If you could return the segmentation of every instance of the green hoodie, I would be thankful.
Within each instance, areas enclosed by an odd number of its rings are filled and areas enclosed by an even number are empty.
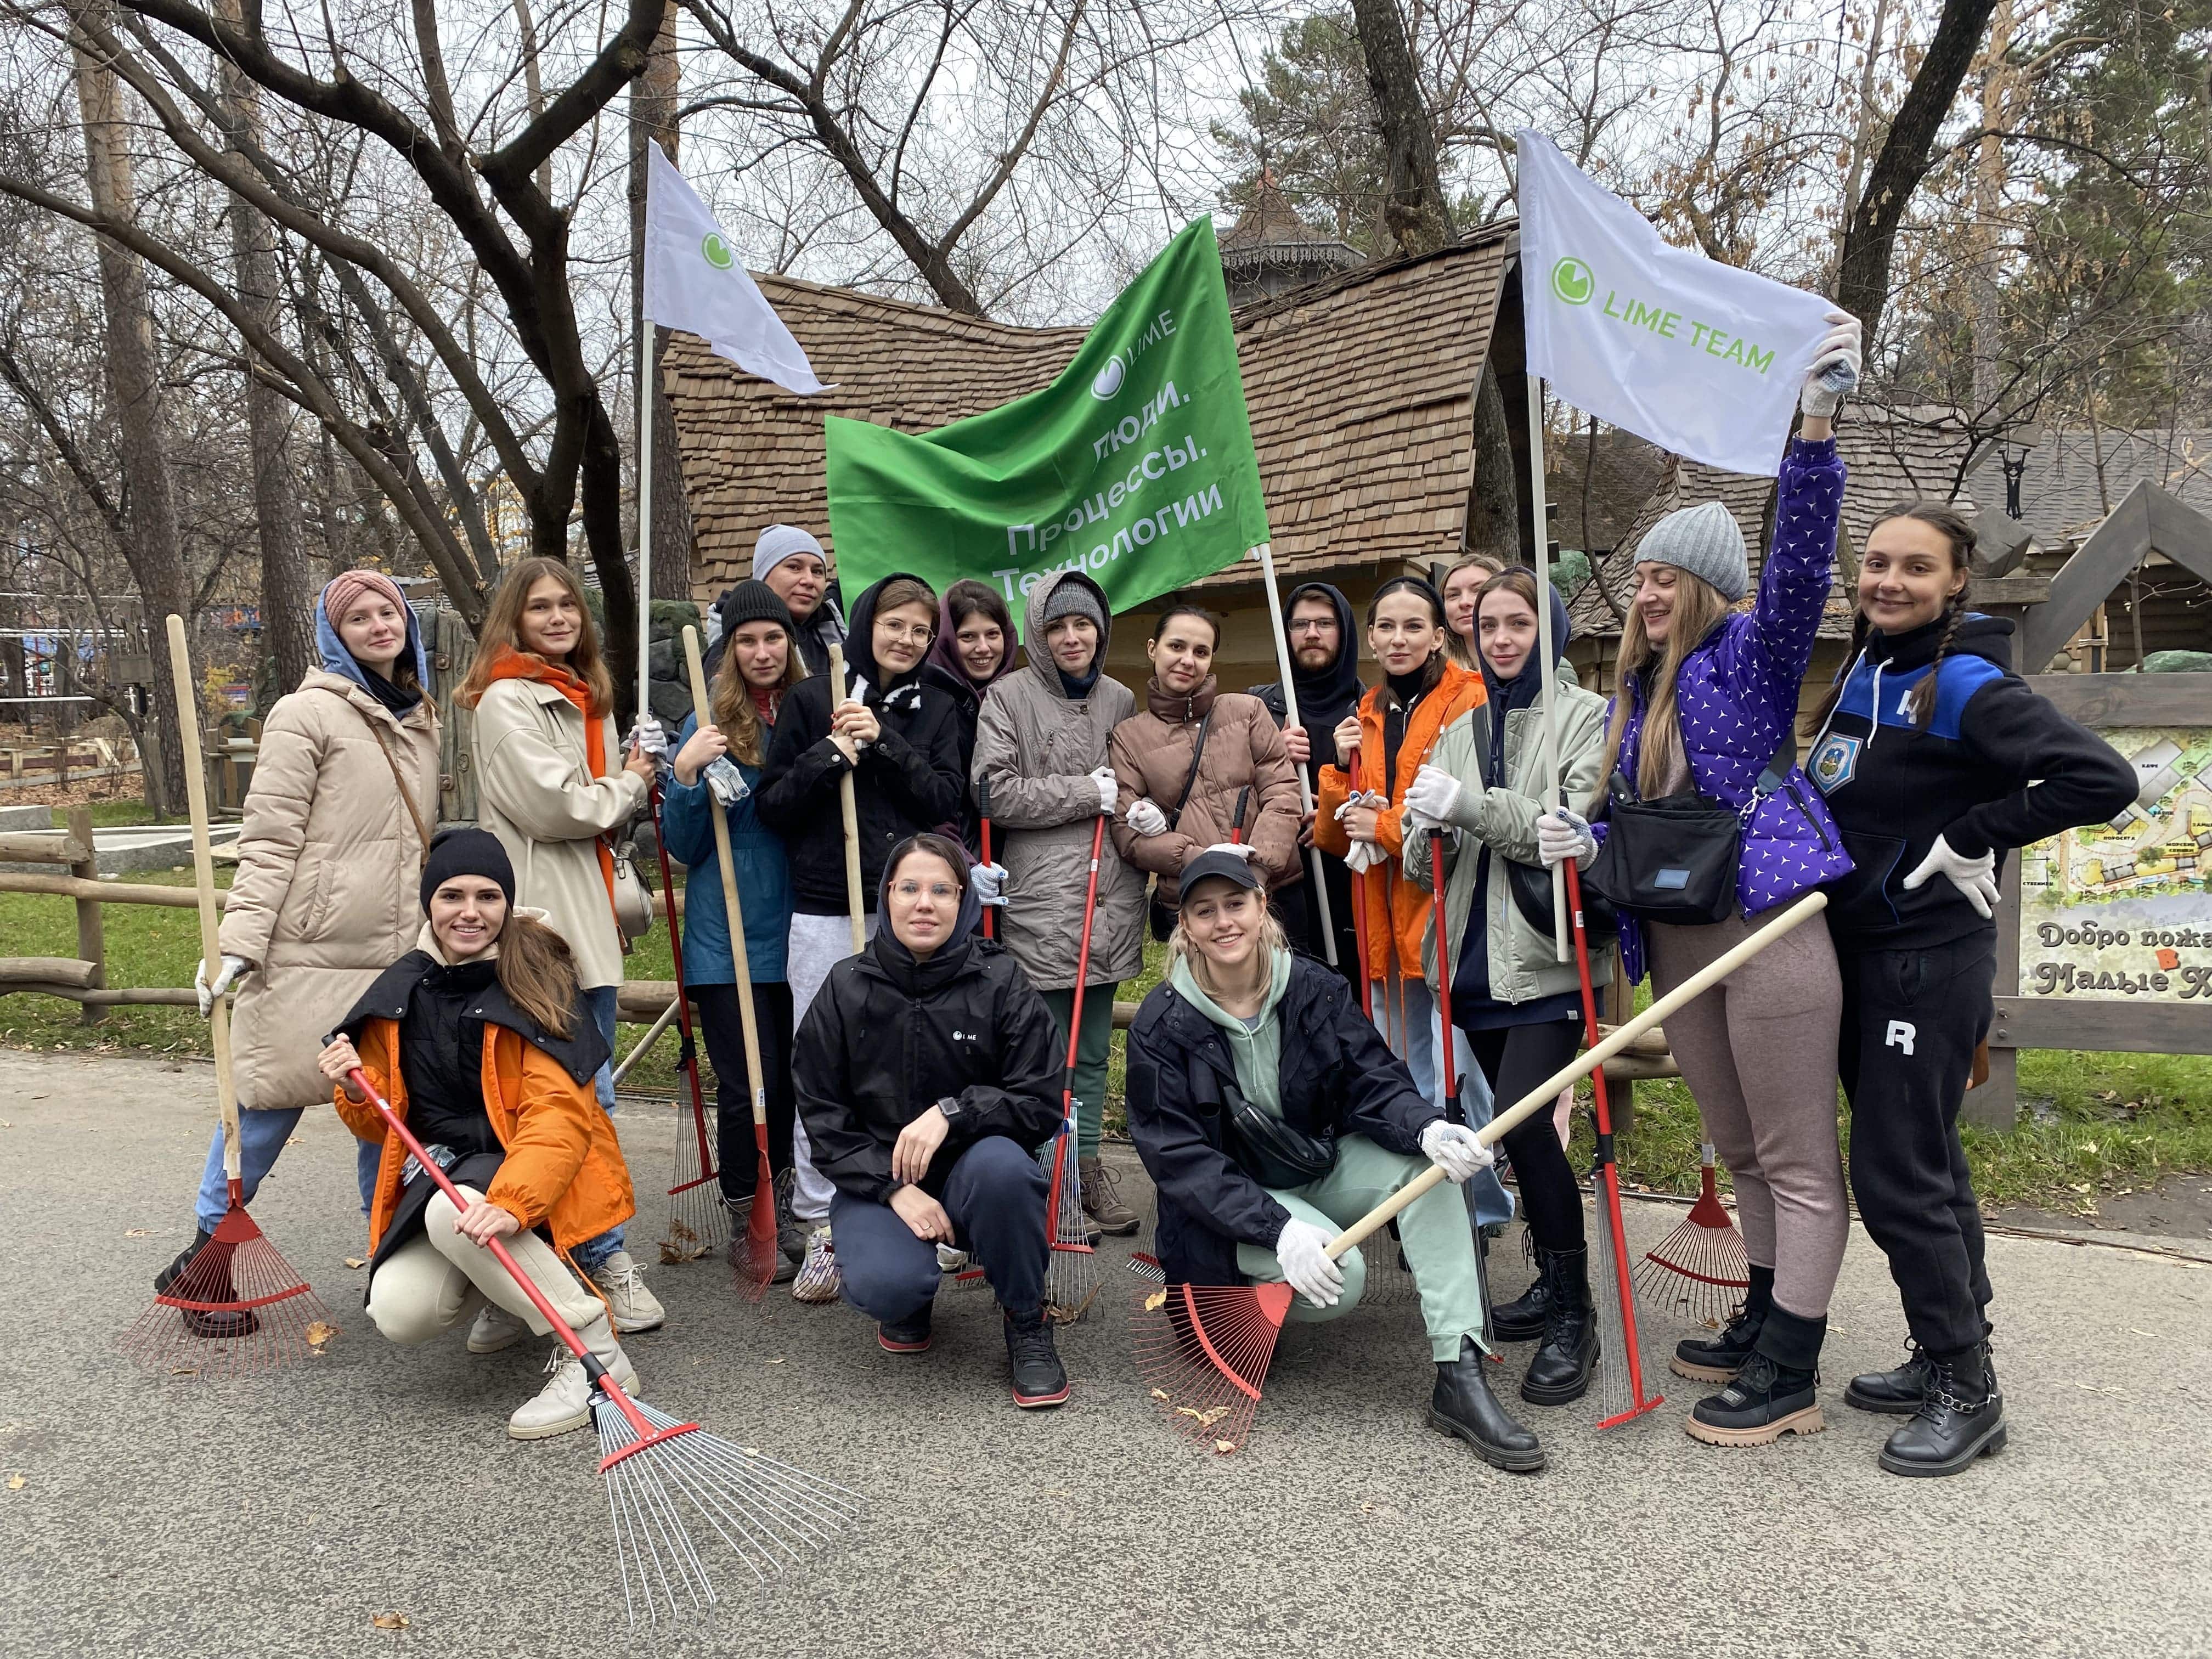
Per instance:
[[[1281,1026],[1274,1014],[1287,988],[1291,966],[1291,952],[1279,948],[1273,954],[1271,981],[1253,1027],[1220,1008],[1200,987],[1185,958],[1176,959],[1168,981],[1176,993],[1224,1031],[1229,1041],[1238,1089],[1250,1103],[1278,1119],[1283,1115],[1279,1098]]]

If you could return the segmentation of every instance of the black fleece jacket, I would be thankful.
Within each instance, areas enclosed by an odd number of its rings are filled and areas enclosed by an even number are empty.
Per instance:
[[[1992,927],[1947,879],[1936,875],[1910,892],[1902,886],[1941,835],[1953,850],[1970,857],[1994,850],[1999,857],[2068,828],[2110,820],[2135,799],[2138,786],[2130,763],[2010,673],[2010,621],[1970,613],[1937,661],[1944,626],[1941,621],[1891,639],[1875,631],[1851,666],[1835,712],[1814,741],[1805,770],[1825,796],[1856,867],[1831,890],[1830,927],[1840,947],[1874,950],[1938,945]],[[1915,691],[1932,672],[1937,682],[1935,706],[1925,728],[1915,725],[1911,706]]]

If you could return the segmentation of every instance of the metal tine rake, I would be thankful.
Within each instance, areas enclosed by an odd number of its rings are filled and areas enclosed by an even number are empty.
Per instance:
[[[1684,1220],[1637,1263],[1632,1274],[1635,1289],[1648,1306],[1656,1311],[1680,1316],[1700,1326],[1717,1328],[1725,1323],[1749,1290],[1747,1256],[1741,1234],[1717,1194],[1714,1147],[1709,1143],[1702,1145],[1700,1194]]]
[[[1268,1367],[1294,1292],[1286,1283],[1205,1286],[1167,1282],[1139,1294],[1130,1324],[1138,1373],[1172,1429],[1219,1454],[1230,1454],[1247,1443]],[[1484,1144],[1493,1146],[1522,1121],[1552,1105],[1559,1093],[1793,930],[1822,913],[1828,899],[1817,890],[1804,897],[1564,1066],[1476,1132]],[[1390,1218],[1444,1180],[1443,1169],[1432,1164],[1330,1241],[1324,1250],[1335,1260],[1383,1227]]]
[[[722,1200],[714,1151],[718,1138],[718,1109],[711,1118],[702,1083],[699,1050],[689,1004],[671,862],[665,850],[663,789],[657,777],[651,792],[665,912],[671,935],[675,992],[672,1007],[681,1031],[678,1062],[688,1082],[690,1098],[689,1121],[678,1121],[665,1234],[659,1244],[660,1261],[670,1265],[697,1260],[720,1250],[727,1241],[730,1215]],[[658,1022],[631,1056],[642,1052],[665,1026]]]
[[[1040,1158],[1048,1176],[1046,1226],[1049,1249],[1045,1301],[1048,1316],[1061,1323],[1082,1319],[1101,1287],[1093,1244],[1090,1242],[1081,1203],[1079,1163],[1075,1152],[1078,1109],[1073,1090],[1106,818],[1103,815],[1095,820],[1064,1075],[1063,1117],[1060,1127]]]
[[[658,1625],[664,1606],[670,1619],[712,1607],[720,1597],[695,1534],[695,1522],[720,1539],[759,1587],[805,1564],[860,1518],[865,1502],[858,1494],[629,1398],[498,1239],[485,1243],[559,1339],[580,1361],[592,1385],[592,1407],[607,1487],[628,1623]],[[357,1066],[347,1074],[451,1202],[464,1210],[467,1201]]]

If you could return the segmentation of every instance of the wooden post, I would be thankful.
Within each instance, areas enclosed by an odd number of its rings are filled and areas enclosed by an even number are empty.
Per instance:
[[[1963,1121],[1980,1127],[2009,1130],[2016,1126],[2018,1054],[2001,1021],[1992,1022],[1992,1041],[1987,1049],[1988,1075],[1979,1085],[1968,1088],[1960,1107]],[[2000,1009],[2008,1006],[2002,1000],[2019,995],[2021,854],[2015,850],[2005,861],[1996,914],[1996,933],[1993,994]]]
[[[81,897],[73,900],[76,920],[79,957],[93,965],[88,984],[94,988],[106,986],[102,906],[98,899]],[[94,832],[88,807],[70,808],[67,818],[69,838],[86,850],[88,857],[70,866],[71,875],[81,879],[97,882],[98,875]],[[81,1023],[88,1025],[100,1024],[106,1018],[103,1007],[88,1002],[82,1006]]]

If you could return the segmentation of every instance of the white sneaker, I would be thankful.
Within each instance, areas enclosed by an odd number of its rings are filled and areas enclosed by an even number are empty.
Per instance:
[[[628,1334],[656,1329],[665,1322],[665,1309],[642,1285],[642,1271],[627,1251],[617,1251],[591,1275],[608,1301],[617,1334]]]
[[[950,1245],[940,1243],[936,1247],[936,1255],[941,1275],[957,1276],[968,1268],[970,1258],[969,1253]]]
[[[480,1310],[467,1336],[467,1351],[474,1354],[489,1354],[505,1350],[529,1334],[528,1322],[496,1304],[487,1303]]]
[[[837,1300],[842,1286],[842,1272],[835,1258],[830,1226],[824,1223],[815,1227],[809,1236],[805,1257],[792,1288],[794,1299],[811,1304],[825,1304]]]
[[[588,1426],[592,1420],[590,1401],[592,1387],[580,1361],[564,1345],[556,1345],[545,1368],[550,1376],[539,1393],[514,1411],[509,1420],[509,1437],[521,1440],[552,1437]],[[601,1358],[613,1380],[626,1392],[635,1392],[636,1373],[627,1356],[618,1346]]]

